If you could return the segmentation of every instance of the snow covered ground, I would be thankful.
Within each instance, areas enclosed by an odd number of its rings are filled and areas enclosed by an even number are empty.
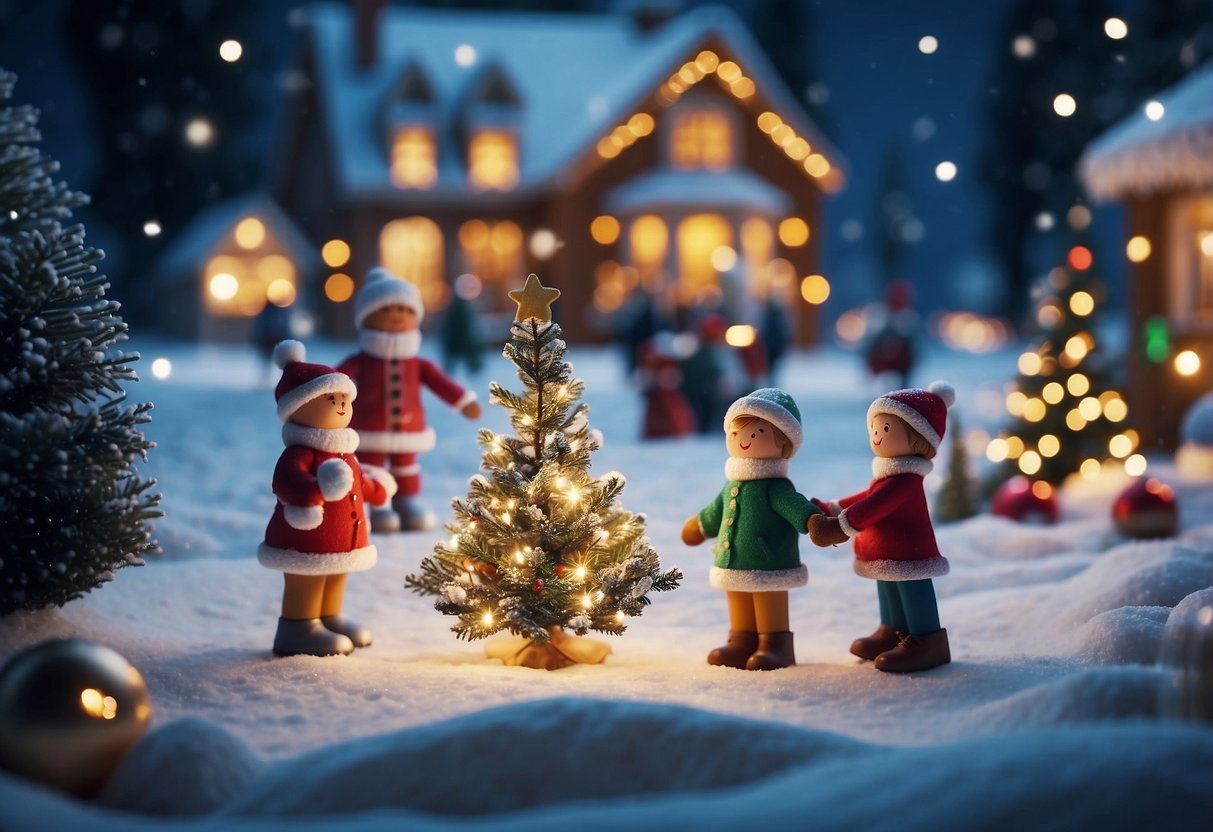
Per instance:
[[[639,443],[640,405],[612,351],[570,351],[576,374],[586,379],[591,423],[606,435],[594,469],[625,473],[624,507],[647,514],[650,536],[665,563],[685,570],[684,587],[661,595],[619,640],[606,664],[544,673],[485,660],[482,643],[457,641],[431,602],[402,588],[440,532],[378,538],[380,563],[350,580],[345,610],[374,629],[375,646],[344,658],[270,657],[282,579],[257,565],[254,554],[274,503],[268,482],[281,445],[268,372],[249,351],[137,342],[144,359],[131,397],[155,401],[150,470],[159,480],[166,517],[155,525],[164,554],[65,608],[0,620],[0,658],[50,637],[78,635],[115,647],[144,673],[155,709],[154,728],[118,772],[100,804],[80,804],[0,774],[0,828],[185,828],[185,815],[212,811],[197,828],[318,828],[371,829],[440,827],[458,819],[477,828],[736,827],[767,822],[828,828],[1093,827],[1175,826],[1213,828],[1213,725],[1159,718],[1172,677],[1156,664],[1163,641],[1213,597],[1213,486],[1181,481],[1161,458],[1150,469],[1176,486],[1184,514],[1176,540],[1137,542],[1115,535],[1108,508],[1121,483],[1103,482],[1064,493],[1065,520],[1053,527],[1022,526],[989,515],[936,529],[953,574],[935,581],[955,661],[928,674],[884,675],[848,654],[848,643],[877,624],[875,587],[852,573],[848,546],[826,551],[802,541],[811,584],[791,596],[798,666],[767,674],[708,667],[703,659],[728,630],[724,598],[708,586],[710,546],[689,549],[678,541],[681,524],[719,489],[725,455],[720,437]],[[802,406],[806,439],[790,473],[805,494],[831,499],[866,484],[871,466],[862,419],[876,392],[853,356],[827,351],[793,356],[779,379]],[[945,377],[956,385],[965,425],[998,425],[1001,383],[1015,373],[1012,353],[974,358],[931,354],[917,380]],[[440,448],[424,458],[425,495],[442,517],[480,463],[472,425],[430,400]],[[517,387],[512,367],[499,358],[472,383],[484,399],[489,378]],[[340,344],[315,342],[308,359],[335,362],[346,352]],[[151,361],[163,355],[174,364],[168,379],[152,378]],[[483,423],[505,431],[503,412],[489,406]]]

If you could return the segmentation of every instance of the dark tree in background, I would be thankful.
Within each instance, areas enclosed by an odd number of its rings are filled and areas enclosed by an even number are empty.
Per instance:
[[[806,0],[754,0],[740,5],[736,8],[785,83],[819,128],[828,133],[829,121],[824,105],[828,99],[828,89],[819,82],[820,75],[815,67],[814,56],[818,53],[813,47],[813,39],[816,29],[811,3]]]
[[[65,46],[77,63],[80,78],[88,91],[99,158],[90,187],[95,215],[105,219],[119,243],[120,273],[114,277],[140,315],[139,300],[147,298],[145,277],[159,252],[205,205],[256,186],[269,141],[258,133],[259,119],[274,92],[269,64],[273,57],[257,35],[258,4],[228,0],[123,0],[101,3],[90,0],[71,0],[64,22]],[[220,56],[220,45],[230,38],[244,47],[239,59],[231,63]],[[143,226],[150,220],[159,224],[160,233],[150,237]]]
[[[16,77],[0,69],[0,438],[0,614],[64,603],[107,581],[120,566],[141,563],[141,555],[155,548],[147,524],[160,500],[134,467],[151,446],[140,430],[149,420],[150,404],[127,405],[121,383],[136,378],[128,363],[139,357],[117,349],[127,330],[115,301],[106,298],[108,283],[95,269],[102,253],[85,245],[83,225],[63,225],[88,198],[52,180],[59,166],[39,153],[36,112],[30,106],[6,107]]]
[[[879,275],[886,285],[891,281],[905,278],[904,270],[912,247],[923,236],[923,224],[917,217],[909,188],[904,159],[898,147],[894,145],[886,148],[881,178],[876,191],[872,219],[875,251]]]
[[[1081,209],[1085,197],[1074,173],[1077,160],[1090,141],[1141,104],[1144,99],[1180,79],[1213,53],[1213,6],[1206,0],[1139,0],[1130,8],[1104,0],[1015,0],[999,41],[994,46],[999,52],[989,92],[986,149],[982,172],[991,187],[991,246],[1006,272],[1010,290],[1008,313],[1018,322],[1027,310],[1031,281],[1060,258],[1070,233],[1084,231],[1091,214]],[[1127,24],[1127,36],[1116,40],[1105,31],[1105,20],[1117,16]],[[1054,111],[1055,98],[1062,93],[1072,96],[1077,107],[1068,118]]]

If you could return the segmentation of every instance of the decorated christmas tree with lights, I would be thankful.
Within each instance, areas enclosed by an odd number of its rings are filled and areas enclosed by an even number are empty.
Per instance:
[[[84,244],[84,226],[60,224],[88,199],[51,179],[59,166],[39,153],[36,110],[27,106],[0,108],[0,438],[0,614],[66,603],[110,579],[118,567],[141,562],[141,555],[155,548],[146,522],[157,515],[158,496],[148,491],[155,482],[141,477],[135,466],[151,446],[139,427],[150,420],[151,404],[125,405],[121,382],[136,378],[128,363],[136,358],[115,348],[127,335],[116,301],[105,298],[108,283],[95,267],[104,255]],[[0,104],[10,97],[16,77],[0,69]]]
[[[1135,453],[1138,434],[1124,425],[1129,412],[1123,396],[1110,385],[1110,365],[1095,335],[1098,308],[1104,297],[1104,286],[1091,272],[1092,256],[1087,247],[1075,246],[1068,253],[1066,266],[1054,268],[1034,291],[1036,336],[1018,359],[1019,376],[1009,386],[1005,407],[1013,419],[1010,426],[990,442],[986,453],[991,462],[1002,463],[995,475],[999,482],[1017,474],[1056,485],[1075,472],[1087,477],[1095,477],[1107,466],[1116,466],[1136,475],[1144,471],[1144,458]]]
[[[649,593],[676,589],[683,575],[677,568],[664,571],[645,533],[645,517],[623,510],[616,501],[626,484],[623,475],[613,472],[597,478],[591,474],[591,454],[600,447],[600,436],[588,426],[588,405],[578,402],[584,388],[564,359],[565,345],[548,309],[560,292],[545,287],[531,274],[524,289],[509,292],[520,307],[503,354],[515,364],[525,390],[516,394],[492,382],[489,398],[508,410],[515,435],[508,436],[481,429],[482,472],[471,479],[466,499],[452,501],[454,519],[445,526],[451,538],[439,543],[405,584],[419,593],[437,596],[436,610],[459,619],[451,628],[461,639],[480,639],[506,630],[517,638],[493,642],[485,652],[510,664],[556,669],[576,662],[601,663],[610,650],[604,643],[578,638],[592,630],[617,636],[625,631],[627,618],[640,615],[650,602]]]

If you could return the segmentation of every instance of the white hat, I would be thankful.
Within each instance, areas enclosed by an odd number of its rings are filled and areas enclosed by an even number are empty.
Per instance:
[[[733,421],[737,416],[750,415],[764,419],[780,429],[792,444],[792,454],[798,451],[803,441],[803,430],[800,411],[793,398],[783,390],[776,388],[761,388],[737,400],[729,407],[724,420],[724,430],[728,432]]]
[[[355,298],[355,326],[360,328],[367,317],[377,310],[390,305],[400,305],[412,310],[420,323],[424,316],[424,308],[418,287],[411,282],[398,277],[385,268],[377,267],[370,270],[363,285],[359,290]]]

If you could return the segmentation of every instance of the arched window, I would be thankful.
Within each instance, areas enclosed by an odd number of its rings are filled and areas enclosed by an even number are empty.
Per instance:
[[[648,284],[654,276],[660,275],[665,269],[668,249],[668,231],[665,221],[657,215],[644,215],[634,219],[630,226],[628,236],[630,247],[632,264],[637,270],[642,280]]]
[[[733,246],[733,229],[725,217],[715,214],[700,214],[687,217],[679,224],[677,234],[679,273],[679,297],[685,303],[694,303],[719,290],[716,267],[713,263],[713,255],[719,248]]]
[[[383,227],[380,237],[380,263],[394,274],[417,285],[421,292],[423,302],[427,310],[438,310],[447,304],[447,288],[444,277],[443,234],[438,225],[426,217],[410,217],[391,221]]]
[[[717,171],[729,168],[733,161],[733,141],[731,125],[727,114],[719,110],[708,108],[697,108],[674,113],[670,144],[670,158],[672,166],[682,169],[695,169],[704,168]]]

